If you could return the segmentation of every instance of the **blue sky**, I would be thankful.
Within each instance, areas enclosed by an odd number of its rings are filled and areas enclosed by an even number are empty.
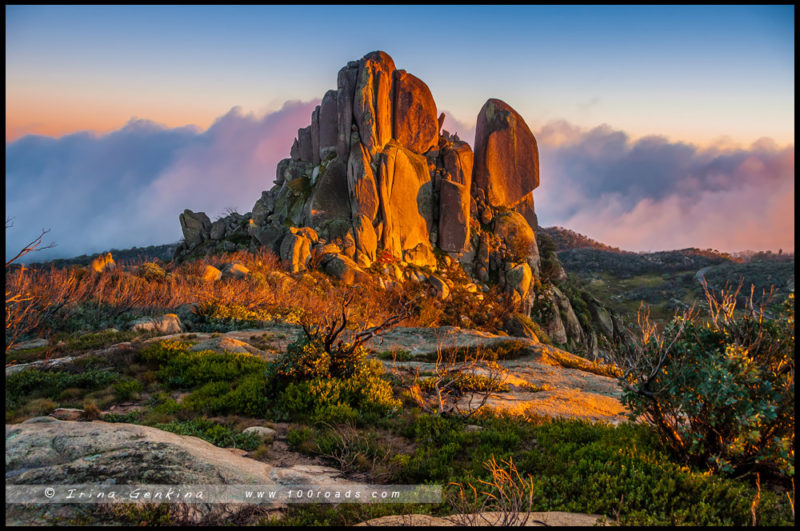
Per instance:
[[[636,135],[663,134],[675,139],[707,142],[726,135],[746,144],[764,135],[783,143],[793,142],[794,6],[565,7],[527,6],[105,6],[11,6],[7,8],[6,43],[8,105],[24,101],[23,109],[47,108],[62,132],[87,128],[106,131],[121,126],[133,115],[174,126],[194,123],[204,127],[235,105],[256,113],[278,109],[287,99],[311,100],[333,87],[339,67],[373,49],[387,50],[398,65],[428,82],[439,106],[463,120],[473,120],[485,99],[502,94],[532,125],[558,118],[586,126],[607,123]],[[48,107],[58,105],[100,110],[103,116],[80,117]],[[14,113],[12,125],[25,132],[23,118]],[[30,123],[44,121],[29,114]]]
[[[6,209],[16,227],[7,233],[7,254],[49,227],[58,247],[49,254],[62,256],[174,241],[181,237],[177,217],[184,208],[207,211],[212,219],[230,206],[244,213],[272,182],[276,162],[287,156],[296,130],[309,124],[311,110],[327,90],[335,88],[338,69],[378,48],[391,54],[397,66],[422,79],[430,88],[440,111],[447,112],[446,128],[471,141],[477,114],[488,97],[504,99],[524,117],[539,141],[542,185],[534,194],[541,224],[562,225],[624,249],[653,250],[694,246],[730,250],[794,248],[794,6],[405,6],[6,6]]]

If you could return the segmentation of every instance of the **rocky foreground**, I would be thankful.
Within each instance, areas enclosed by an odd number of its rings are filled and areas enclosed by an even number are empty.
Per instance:
[[[253,459],[243,450],[220,448],[198,438],[174,434],[146,426],[96,421],[57,420],[54,416],[77,419],[82,417],[81,410],[57,410],[52,416],[31,418],[19,424],[6,424],[6,485],[95,483],[102,484],[251,484],[283,486],[302,484],[356,484],[336,469],[323,465],[323,461],[303,456],[289,450],[285,442],[286,428],[276,425],[262,428],[273,448],[270,461]],[[485,407],[527,415],[590,419],[616,423],[623,419],[624,411],[618,399],[619,393],[613,378],[593,373],[586,360],[529,339],[496,335],[450,327],[436,328],[396,328],[366,345],[374,356],[379,356],[389,371],[435,371],[436,354],[444,349],[499,349],[511,354],[512,359],[498,360],[500,381],[507,385],[507,391],[491,393]],[[194,344],[194,349],[245,353],[271,360],[303,331],[296,325],[278,324],[271,327],[218,334],[175,334],[146,340],[183,339]],[[51,504],[37,507],[8,505],[7,524],[41,524],[59,518],[73,518],[75,506]],[[84,354],[29,364],[40,369],[57,368],[62,370],[83,357],[117,356],[132,349],[129,342]],[[398,522],[381,520],[368,525],[384,525]],[[23,368],[7,367],[7,375]],[[420,525],[415,519],[407,525]],[[126,411],[136,410],[132,404]],[[531,520],[542,521],[540,515]]]

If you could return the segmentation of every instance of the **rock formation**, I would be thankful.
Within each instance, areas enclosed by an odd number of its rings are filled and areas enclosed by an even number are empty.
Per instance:
[[[349,63],[339,71],[335,90],[327,91],[311,116],[309,125],[298,130],[288,157],[278,163],[274,185],[257,199],[250,214],[234,214],[211,223],[205,214],[186,211],[179,217],[185,237],[175,256],[179,260],[214,252],[263,247],[276,253],[288,271],[299,274],[312,266],[340,279],[352,283],[381,256],[391,255],[396,262],[435,269],[442,256],[460,262],[467,273],[483,283],[498,283],[528,315],[536,302],[541,266],[535,230],[537,226],[533,192],[540,182],[537,141],[522,117],[508,103],[490,98],[478,112],[474,148],[441,128],[444,119],[426,83],[396,66],[391,56],[379,50]],[[577,319],[570,318],[566,329],[562,323],[548,323],[560,343],[572,331],[575,341],[586,343],[592,335],[575,326]],[[564,299],[551,290],[546,292],[553,311],[575,316],[564,307]]]

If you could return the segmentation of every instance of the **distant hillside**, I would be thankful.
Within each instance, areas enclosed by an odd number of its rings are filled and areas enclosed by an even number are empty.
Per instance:
[[[142,247],[135,247],[121,250],[117,249],[111,249],[106,252],[111,252],[113,258],[116,262],[149,261],[160,260],[166,262],[171,261],[178,243]],[[48,266],[63,267],[73,265],[88,265],[96,257],[101,253],[87,255],[82,255],[75,257],[64,259],[58,259],[46,262],[34,263],[28,265],[35,267]]]
[[[605,273],[624,278],[646,274],[658,274],[700,269],[704,267],[715,265],[725,262],[733,262],[732,258],[728,255],[691,248],[680,250],[655,252],[642,254],[589,248],[575,248],[558,252],[558,257],[566,271],[582,274],[593,273]]]
[[[628,251],[624,251],[618,248],[607,245],[581,234],[559,226],[552,227],[538,227],[538,232],[542,232],[549,236],[555,245],[557,252],[579,248],[587,248],[596,249],[620,253],[633,254]]]
[[[773,289],[773,302],[783,301],[794,288],[794,253],[753,252],[734,256],[711,249],[691,248],[650,253],[636,253],[615,249],[569,230],[557,227],[538,230],[542,235],[540,242],[550,241],[559,249],[557,255],[565,270],[585,289],[629,320],[634,320],[640,301],[649,304],[658,321],[668,320],[676,310],[704,300],[701,278],[705,278],[710,288],[717,292],[727,286],[734,289],[742,282],[742,289],[737,300],[740,308],[744,306],[753,285],[756,302],[761,300],[761,295]]]

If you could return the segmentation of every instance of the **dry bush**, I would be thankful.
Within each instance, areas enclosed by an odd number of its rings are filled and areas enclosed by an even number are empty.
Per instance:
[[[342,285],[321,272],[312,271],[299,275],[289,275],[282,270],[277,255],[265,250],[255,252],[241,251],[222,256],[207,256],[191,262],[163,264],[165,276],[153,279],[139,273],[143,263],[131,262],[114,270],[95,273],[79,267],[7,271],[7,335],[12,341],[34,332],[40,335],[62,330],[70,331],[115,326],[123,320],[141,315],[159,315],[187,303],[201,304],[203,316],[216,319],[215,310],[220,311],[219,326],[228,326],[228,319],[243,321],[263,321],[277,318],[298,323],[302,315],[322,316],[339,310],[331,301],[341,300],[351,286]],[[491,298],[486,304],[464,290],[456,289],[448,302],[426,300],[426,284],[410,282],[384,289],[375,282],[360,282],[348,308],[348,322],[362,324],[364,329],[378,326],[394,316],[404,315],[398,323],[405,326],[432,326],[438,324],[460,324],[451,320],[465,314],[488,326],[495,307],[504,307]],[[246,277],[211,282],[201,279],[206,265],[221,268],[228,262],[240,262],[251,271]],[[440,316],[447,317],[446,323],[441,321]]]
[[[324,439],[316,441],[316,451],[323,458],[331,459],[343,473],[348,473],[358,471],[365,471],[373,478],[389,479],[391,476],[390,453],[385,451],[379,443],[372,437],[359,431],[353,423],[347,423],[336,425],[325,423],[326,431]]]
[[[461,361],[456,354],[459,349],[444,349],[440,343],[437,347],[437,352],[432,375],[428,380],[421,379],[419,364],[411,378],[404,376],[394,367],[393,372],[402,382],[408,394],[418,407],[426,412],[437,415],[451,414],[467,418],[472,416],[484,407],[490,396],[501,387],[504,371],[502,367],[494,361],[488,359],[485,349],[468,350]],[[465,396],[466,404],[462,403]],[[427,391],[422,387],[431,389]]]
[[[35,284],[31,277],[30,271],[23,265],[11,270],[17,261],[28,254],[53,247],[54,243],[42,247],[44,237],[50,230],[42,230],[39,236],[25,246],[12,258],[5,263],[5,271],[6,344],[5,348],[6,354],[25,335],[33,332],[46,317],[40,310],[42,302],[33,291]],[[6,219],[6,229],[13,226],[12,220]]]
[[[447,496],[447,503],[458,513],[450,518],[458,525],[465,526],[487,525],[498,526],[526,526],[529,520],[533,499],[533,479],[531,475],[524,479],[519,473],[511,458],[498,464],[493,456],[483,465],[491,474],[491,481],[479,480],[478,488],[469,482],[465,487],[460,483],[450,483],[459,489],[454,493]],[[499,518],[490,520],[483,513],[488,512],[499,513]]]

